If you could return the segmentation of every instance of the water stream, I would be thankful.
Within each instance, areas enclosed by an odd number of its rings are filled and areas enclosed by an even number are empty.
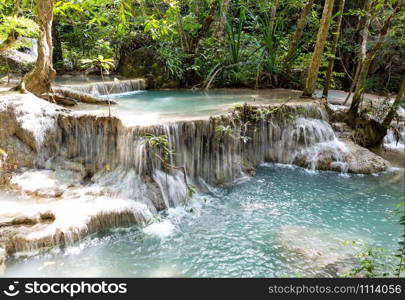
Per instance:
[[[344,240],[385,248],[391,253],[396,248],[401,229],[392,211],[403,195],[405,187],[403,167],[372,175],[353,175],[346,172],[371,174],[386,169],[387,165],[382,159],[348,141],[340,140],[329,123],[322,107],[313,103],[295,103],[276,110],[269,106],[258,109],[240,107],[245,102],[260,104],[284,103],[294,95],[294,91],[280,90],[269,97],[251,92],[213,91],[209,93],[185,91],[139,91],[112,96],[118,104],[112,106],[113,119],[105,118],[107,107],[80,104],[73,112],[58,111],[46,101],[30,109],[31,99],[19,99],[14,102],[15,115],[2,113],[17,130],[5,138],[9,145],[30,145],[31,165],[12,174],[10,182],[15,191],[0,190],[1,233],[9,236],[5,241],[8,256],[5,276],[68,276],[219,277],[340,276],[355,264],[353,257],[358,249],[343,246]],[[167,136],[169,149],[174,149],[168,158],[173,166],[184,166],[188,182],[195,186],[197,194],[191,199],[187,199],[185,182],[182,171],[165,167],[146,143],[146,135]],[[90,84],[80,88],[102,93],[98,85]],[[233,113],[214,118],[208,117],[228,112],[236,103],[240,106]],[[124,83],[118,90],[140,85],[139,81]],[[231,128],[231,134],[221,134],[220,127]],[[389,259],[382,262],[389,267],[393,262]],[[385,142],[392,143],[394,137],[388,136]]]
[[[267,164],[258,169],[257,176],[246,182],[228,189],[215,189],[211,195],[203,195],[195,199],[189,206],[173,208],[162,214],[159,220],[143,229],[133,227],[110,230],[90,237],[64,249],[56,248],[41,255],[25,258],[15,258],[9,262],[5,276],[124,276],[147,277],[263,277],[296,276],[334,276],[352,264],[349,257],[355,251],[348,246],[344,247],[342,242],[355,240],[373,246],[385,247],[390,254],[396,248],[401,230],[396,216],[392,212],[404,190],[403,171],[389,172],[376,176],[343,175],[332,172],[311,171],[287,165]],[[310,253],[315,250],[322,254],[315,259]],[[307,242],[298,248],[293,242],[302,243],[303,239]]]

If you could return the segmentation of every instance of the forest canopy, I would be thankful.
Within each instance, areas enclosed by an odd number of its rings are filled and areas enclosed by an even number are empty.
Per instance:
[[[168,85],[183,87],[227,86],[268,88],[283,87],[303,89],[313,53],[316,48],[318,31],[323,22],[323,11],[329,1],[330,9],[324,45],[322,49],[319,70],[315,79],[317,88],[322,88],[327,80],[328,61],[333,58],[334,62],[329,82],[331,88],[349,90],[354,82],[364,42],[366,49],[370,49],[377,43],[380,32],[385,22],[399,4],[398,0],[327,1],[275,0],[271,1],[189,0],[184,1],[172,0],[62,0],[53,2],[52,40],[53,44],[53,66],[60,73],[83,71],[87,66],[82,61],[100,56],[114,59],[114,70],[128,76],[154,76],[157,87]],[[404,69],[403,53],[404,47],[404,14],[402,9],[393,18],[381,47],[371,63],[365,84],[365,90],[381,94],[398,91]],[[39,29],[35,22],[37,9],[35,1],[19,0],[0,0],[0,39],[2,43],[0,49],[28,47],[29,40],[24,37],[38,37]],[[335,48],[333,38],[340,32]],[[143,66],[145,57],[152,61]]]

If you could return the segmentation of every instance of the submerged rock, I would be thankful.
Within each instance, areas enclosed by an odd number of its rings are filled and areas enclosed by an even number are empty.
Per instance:
[[[321,273],[323,276],[327,273],[332,272],[336,274],[346,263],[352,259],[352,252],[345,248],[340,240],[326,232],[293,225],[283,225],[280,229],[279,238],[284,250],[293,253],[297,259],[297,263],[301,263],[310,266],[310,271],[312,275]]]

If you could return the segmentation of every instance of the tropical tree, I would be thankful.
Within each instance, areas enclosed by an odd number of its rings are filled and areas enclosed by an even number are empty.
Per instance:
[[[345,0],[339,0],[338,16],[337,17],[336,23],[333,34],[333,38],[332,42],[331,51],[329,55],[328,64],[323,92],[322,95],[323,98],[327,98],[328,96],[329,87],[331,83],[332,75],[334,64],[335,57],[339,39],[340,35],[340,31],[343,14],[345,2]]]
[[[326,0],[324,6],[322,17],[319,30],[317,35],[317,39],[315,47],[309,67],[305,86],[302,97],[312,97],[315,90],[316,81],[318,77],[318,74],[323,54],[331,19],[333,8],[334,0]]]
[[[355,127],[355,122],[358,115],[358,112],[362,97],[365,89],[365,85],[369,69],[372,62],[380,49],[384,43],[388,30],[394,19],[401,11],[404,7],[405,1],[403,0],[399,0],[395,8],[389,15],[385,21],[379,32],[377,40],[372,48],[367,52],[366,57],[362,60],[359,74],[355,90],[350,108],[348,114],[348,123]]]

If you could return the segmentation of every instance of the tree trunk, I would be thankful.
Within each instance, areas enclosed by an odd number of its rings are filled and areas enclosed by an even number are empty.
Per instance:
[[[397,110],[400,106],[405,92],[405,79],[403,79],[400,89],[395,99],[393,104],[390,109],[389,113],[387,115],[384,119],[382,123],[383,127],[388,128],[395,116]]]
[[[217,38],[220,40],[223,40],[224,38],[225,30],[225,26],[227,19],[226,19],[229,8],[229,0],[223,0],[221,8],[221,14],[219,22],[217,34]]]
[[[0,55],[9,49],[18,41],[19,35],[17,31],[13,29],[12,29],[9,34],[5,41],[3,41],[0,45]],[[13,16],[17,17],[21,15],[22,11],[21,6],[21,0],[15,0],[14,8],[13,12]]]
[[[215,19],[215,14],[219,5],[219,0],[215,0],[212,4],[210,9],[201,27],[189,43],[188,54],[184,62],[185,65],[193,65],[199,42],[208,32],[211,26]],[[189,69],[186,73],[183,80],[182,85],[189,86],[195,84],[199,80],[196,71],[193,69]]]
[[[358,111],[364,91],[366,81],[369,69],[371,64],[377,53],[382,46],[385,40],[385,37],[392,22],[394,18],[399,12],[403,6],[404,2],[400,0],[394,10],[387,19],[384,24],[380,31],[378,38],[375,44],[372,48],[367,54],[366,57],[362,63],[354,94],[350,108],[348,114],[348,123],[353,126],[358,115]]]
[[[217,10],[219,4],[219,0],[215,0],[212,4],[210,9],[201,27],[193,38],[192,38],[189,49],[189,54],[193,55],[196,53],[199,42],[207,33],[209,29],[215,18],[215,14]]]
[[[51,82],[55,79],[56,73],[52,65],[52,31],[53,9],[53,0],[36,0],[37,12],[38,16],[37,17],[41,33],[38,42],[38,57],[34,69],[23,78],[23,87],[27,90],[39,96],[49,92],[51,87]]]
[[[367,118],[367,116],[355,118],[355,129],[353,133],[353,139],[359,144],[364,147],[371,148],[379,147],[382,145],[384,137],[385,137],[398,108],[400,106],[405,90],[405,80],[403,80],[399,91],[387,115],[381,123],[377,121],[372,118]]]
[[[304,89],[302,97],[312,97],[315,90],[315,87],[321,61],[329,28],[333,9],[334,0],[325,0],[325,2],[321,21],[319,30],[317,35],[317,39],[314,52],[312,58],[308,71],[305,89]]]
[[[331,51],[331,56],[329,57],[325,83],[322,97],[327,99],[328,97],[328,93],[332,77],[332,75],[334,64],[335,57],[339,38],[340,34],[340,30],[345,2],[345,0],[339,0],[338,16],[336,21],[335,32],[333,33],[333,37]]]
[[[307,18],[309,14],[311,11],[313,3],[313,0],[309,0],[302,11],[299,19],[297,23],[296,31],[294,33],[288,52],[284,60],[286,62],[290,61],[294,56],[298,47],[298,44],[302,36],[304,28],[306,24]]]
[[[53,64],[63,63],[63,57],[62,42],[59,30],[58,29],[58,21],[56,17],[53,21],[52,26],[52,32],[53,52]]]
[[[343,104],[344,106],[347,103],[357,83],[362,65],[366,57],[367,49],[367,44],[369,31],[369,27],[371,22],[371,7],[372,1],[370,0],[365,0],[364,9],[366,12],[366,14],[362,19],[363,28],[361,31],[361,44],[360,48],[359,57],[356,68],[355,75],[348,94]]]
[[[272,32],[274,31],[275,19],[277,11],[278,5],[278,1],[275,1],[275,2],[272,6],[270,10],[270,17],[269,26],[270,30],[268,31]]]

